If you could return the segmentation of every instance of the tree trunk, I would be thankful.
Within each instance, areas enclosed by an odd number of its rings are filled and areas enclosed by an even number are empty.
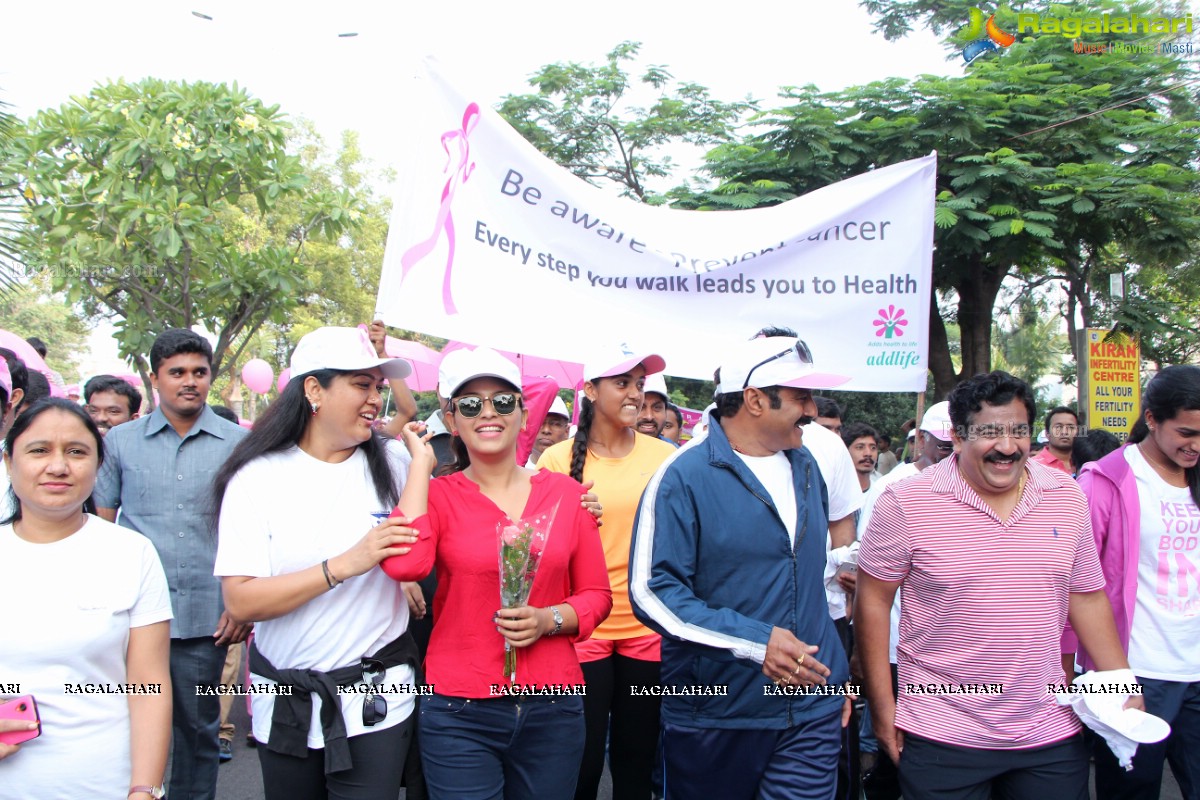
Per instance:
[[[957,383],[957,376],[954,370],[950,352],[947,332],[937,301],[936,290],[931,290],[932,295],[930,309],[929,368],[933,375],[935,388],[934,396],[928,399],[931,404],[944,399]]]
[[[991,334],[995,303],[1004,278],[1008,272],[1008,265],[1001,266],[973,257],[971,268],[962,272],[954,285],[959,297],[957,314],[962,342],[962,368],[958,379],[965,379],[991,370]]]
[[[135,368],[142,380],[145,393],[147,414],[153,411],[157,406],[154,395],[152,385],[150,379],[150,369],[148,361],[145,357],[138,355],[133,360]]]

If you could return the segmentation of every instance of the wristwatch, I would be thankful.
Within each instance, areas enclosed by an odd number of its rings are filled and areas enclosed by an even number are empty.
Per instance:
[[[143,785],[135,785],[130,787],[127,797],[140,792],[147,793],[155,800],[162,800],[166,795],[165,790],[165,786],[161,785],[156,787]]]
[[[554,629],[547,635],[551,636],[559,634],[562,629],[564,618],[556,607],[552,606],[548,608],[551,611],[555,625]]]

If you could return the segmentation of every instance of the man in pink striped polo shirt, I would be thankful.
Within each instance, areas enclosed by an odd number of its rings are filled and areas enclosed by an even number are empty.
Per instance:
[[[948,397],[955,454],[884,491],[876,505],[860,549],[856,625],[874,728],[881,747],[898,765],[905,800],[964,798],[1087,798],[1088,760],[1074,711],[1058,704],[1050,688],[1063,682],[1058,642],[1068,618],[1102,669],[1127,668],[1106,597],[1084,497],[1068,475],[1028,460],[1035,409],[1032,388],[1007,373],[997,371],[962,382]],[[893,699],[888,658],[889,609],[898,588],[903,594],[897,657],[900,695]],[[1140,708],[1140,696],[1129,704]]]

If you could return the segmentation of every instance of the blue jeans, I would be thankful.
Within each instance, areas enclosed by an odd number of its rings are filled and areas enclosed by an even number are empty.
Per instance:
[[[841,743],[841,705],[837,713],[781,730],[691,728],[663,721],[662,747],[664,766],[664,800],[692,800],[696,798],[720,798],[726,800],[835,800],[838,760]]]
[[[582,697],[503,697],[491,699],[473,699],[436,695],[419,699],[419,736],[421,753],[430,799],[439,800],[569,800],[573,797],[584,746],[585,732]]]
[[[219,759],[218,735],[220,720],[219,698],[215,693],[210,696],[197,692],[197,686],[214,686],[219,685],[228,647],[215,645],[212,636],[186,639],[170,639],[170,664],[173,710],[172,729],[171,774],[167,793],[171,800],[215,800]]]
[[[1138,681],[1142,686],[1146,711],[1165,719],[1171,726],[1172,732],[1166,740],[1153,744],[1139,744],[1133,760],[1133,770],[1128,772],[1121,768],[1101,736],[1095,737],[1095,756],[1097,797],[1101,800],[1156,800],[1160,795],[1164,761],[1168,761],[1185,800],[1200,800],[1200,682],[1182,683],[1139,677]]]

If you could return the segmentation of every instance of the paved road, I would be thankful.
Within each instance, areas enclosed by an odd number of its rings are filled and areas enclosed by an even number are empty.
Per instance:
[[[262,780],[256,753],[246,745],[245,733],[248,729],[248,720],[244,702],[235,702],[232,715],[237,727],[233,760],[221,765],[217,796],[218,800],[263,800]],[[1182,795],[1168,767],[1164,775],[1163,790],[1159,800],[1182,800]],[[612,800],[611,785],[606,771],[600,787],[600,800]]]

